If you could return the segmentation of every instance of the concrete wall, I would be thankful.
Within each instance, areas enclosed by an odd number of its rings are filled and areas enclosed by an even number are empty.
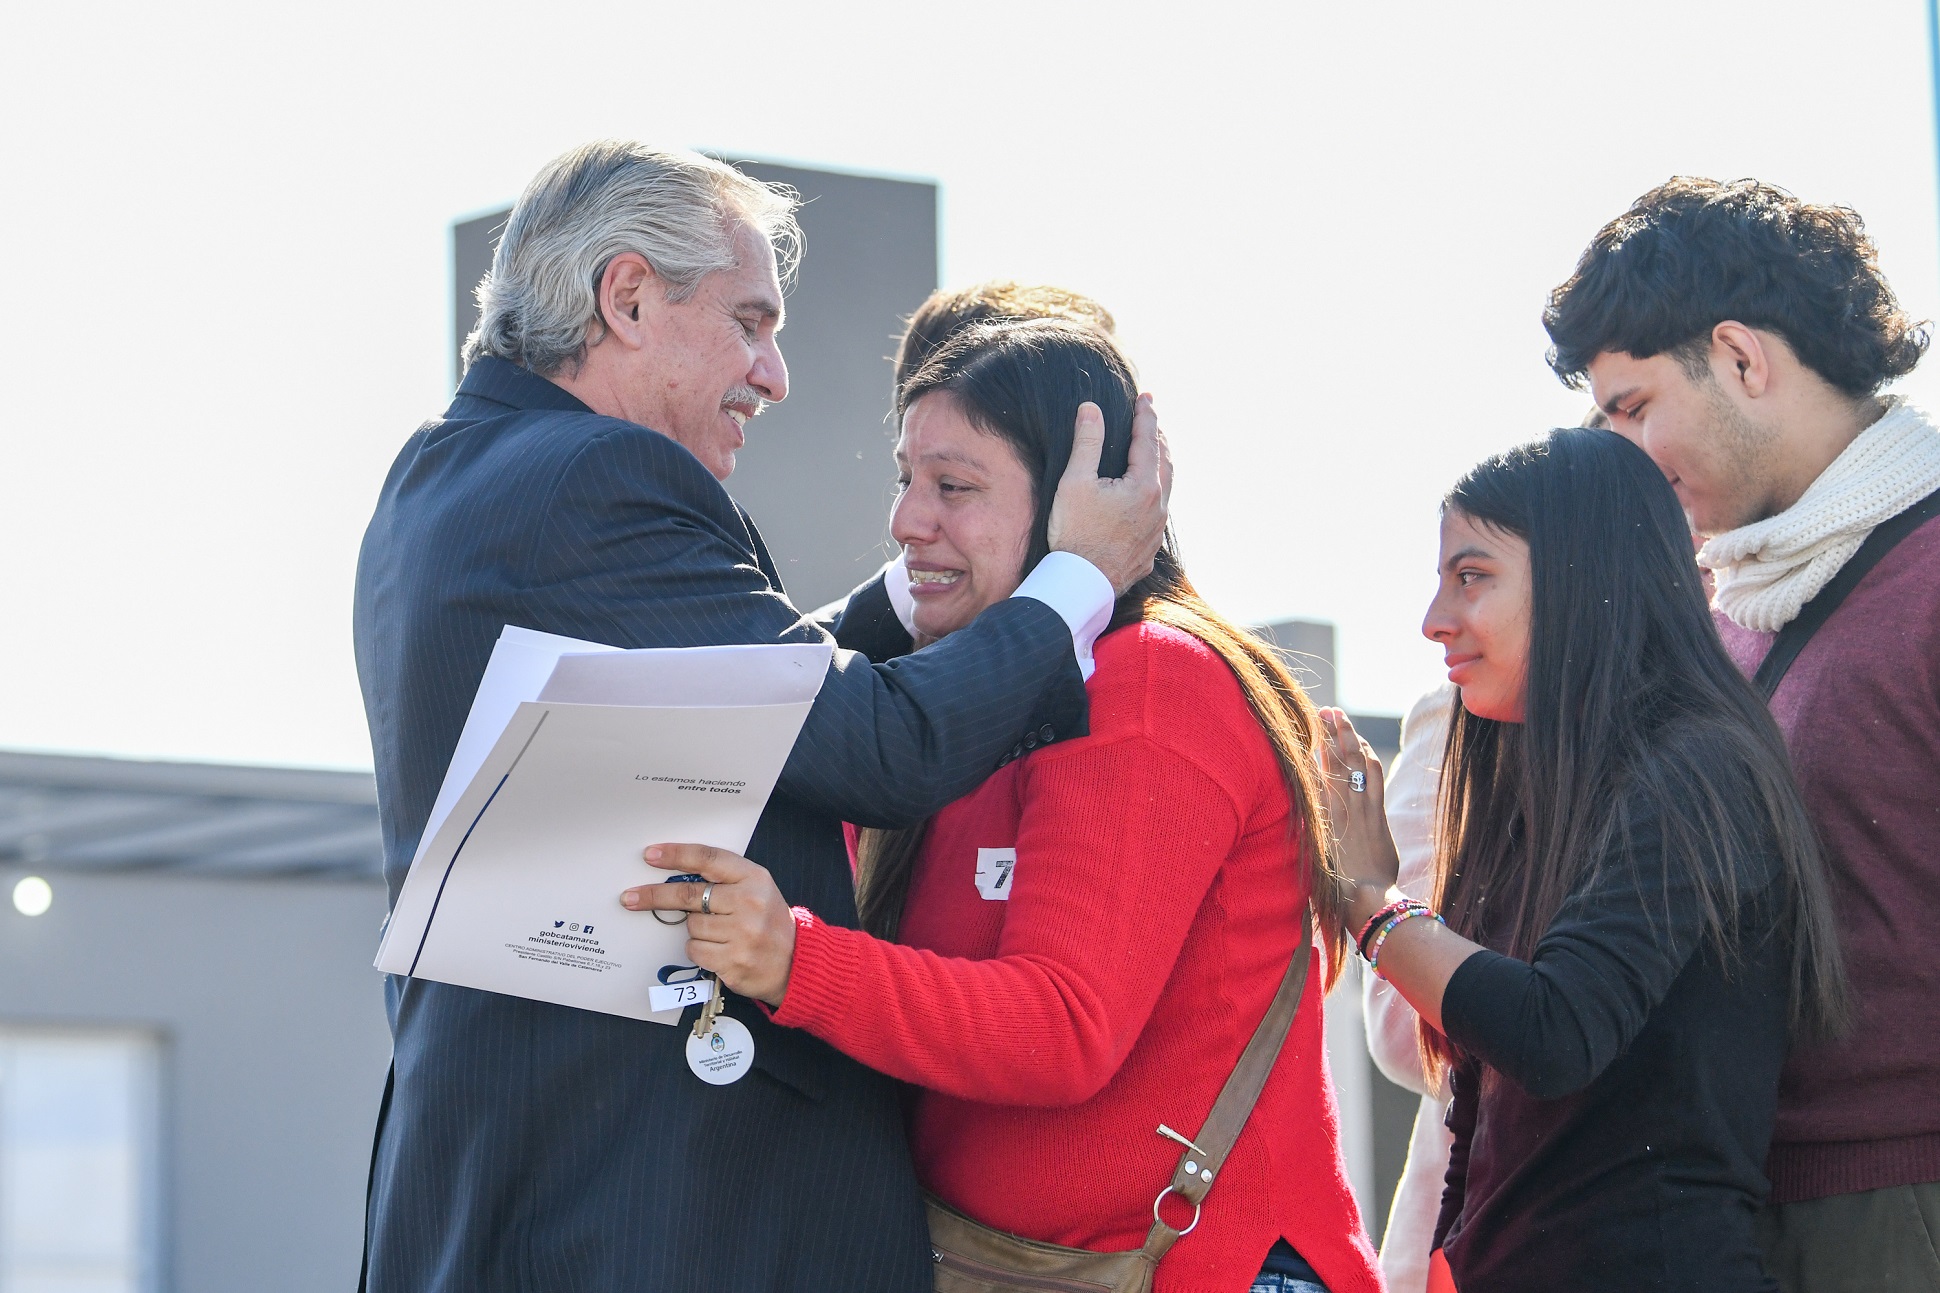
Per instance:
[[[161,873],[84,874],[49,870],[55,903],[39,918],[0,909],[0,1019],[7,1023],[139,1027],[161,1037],[162,1288],[169,1293],[344,1293],[357,1283],[371,1135],[390,1051],[380,977],[370,966],[386,896],[381,882],[186,877]],[[9,890],[19,873],[5,872],[0,881]]]
[[[1323,707],[1336,705],[1336,630],[1333,624],[1324,621],[1282,620],[1258,626],[1255,631],[1278,649],[1313,702]]]
[[[511,211],[508,206],[452,225],[452,360],[451,381],[454,390],[463,373],[462,354],[463,343],[477,323],[478,313],[475,291],[478,283],[490,269],[497,242]]]

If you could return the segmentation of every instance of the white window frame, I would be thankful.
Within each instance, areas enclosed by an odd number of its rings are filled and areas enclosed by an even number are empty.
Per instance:
[[[136,1158],[134,1189],[136,1244],[134,1278],[129,1293],[163,1293],[165,1272],[163,1204],[162,1120],[163,1039],[154,1029],[108,1025],[70,1025],[0,1020],[0,1191],[7,1189],[11,1090],[19,1051],[36,1044],[67,1042],[118,1043],[128,1048],[132,1075],[130,1133]],[[7,1253],[19,1250],[8,1230],[15,1214],[4,1196],[0,1196],[0,1293],[20,1293]]]

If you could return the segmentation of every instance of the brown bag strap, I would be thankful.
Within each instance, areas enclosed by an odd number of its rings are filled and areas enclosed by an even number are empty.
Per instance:
[[[1154,1222],[1143,1249],[1155,1264],[1181,1236],[1197,1225],[1199,1209],[1245,1126],[1276,1063],[1297,1014],[1308,975],[1313,941],[1313,918],[1310,911],[1304,915],[1301,940],[1267,1012],[1248,1043],[1192,1144],[1182,1155],[1168,1187],[1154,1200]],[[1168,1192],[1194,1206],[1194,1221],[1183,1231],[1174,1229],[1159,1218],[1159,1206]]]

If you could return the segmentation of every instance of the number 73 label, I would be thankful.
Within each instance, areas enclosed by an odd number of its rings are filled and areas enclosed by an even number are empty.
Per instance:
[[[1008,901],[1017,855],[1014,848],[979,848],[975,876],[976,886],[983,899],[993,901]]]
[[[716,981],[712,979],[693,979],[665,985],[656,985],[649,988],[649,1003],[652,1010],[657,1012],[672,1009],[681,1009],[691,1005],[704,1004],[713,997],[716,987]]]

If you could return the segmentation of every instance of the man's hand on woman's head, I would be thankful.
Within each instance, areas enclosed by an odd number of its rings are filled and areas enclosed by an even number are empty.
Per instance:
[[[640,886],[623,892],[620,903],[630,910],[645,912],[686,911],[687,955],[695,964],[712,972],[734,992],[778,1008],[784,996],[792,967],[796,925],[790,908],[767,869],[743,857],[711,846],[691,844],[656,844],[643,851],[644,861],[657,868],[704,877],[701,881],[674,881]]]
[[[1139,396],[1132,429],[1127,470],[1121,478],[1102,478],[1097,475],[1105,438],[1104,420],[1097,404],[1083,403],[1077,415],[1072,453],[1051,508],[1048,530],[1049,548],[1083,557],[1105,575],[1120,595],[1150,571],[1166,529],[1172,473],[1169,455],[1149,394]]]

